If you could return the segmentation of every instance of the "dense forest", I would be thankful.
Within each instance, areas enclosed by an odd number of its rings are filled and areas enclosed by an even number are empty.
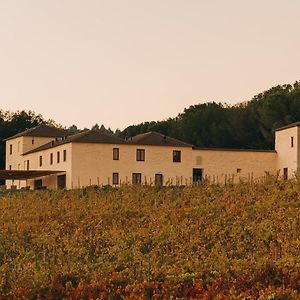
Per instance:
[[[213,102],[205,103],[191,106],[185,110],[176,117],[161,121],[146,122],[128,127],[122,131],[118,130],[114,132],[109,128],[107,129],[102,125],[94,124],[93,129],[99,130],[122,137],[127,137],[142,133],[149,131],[156,131],[185,141],[198,146],[236,148],[271,149],[274,147],[274,129],[281,126],[300,120],[300,81],[293,84],[279,85],[257,95],[250,101],[241,103],[234,105],[230,105]],[[42,116],[30,111],[28,112],[23,111],[11,112],[0,110],[0,169],[4,169],[5,155],[5,148],[4,139],[17,133],[42,123],[50,124],[62,127],[51,120],[45,120]],[[81,131],[75,124],[68,129],[72,134]]]

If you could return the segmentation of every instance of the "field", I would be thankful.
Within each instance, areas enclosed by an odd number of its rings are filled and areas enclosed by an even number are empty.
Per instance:
[[[46,191],[5,194],[0,196],[0,299],[190,299],[300,299],[300,185],[299,181],[275,182],[270,181],[263,185],[240,184],[232,186],[169,187],[165,188],[125,186],[119,188],[87,189],[80,191],[64,191],[50,192]]]

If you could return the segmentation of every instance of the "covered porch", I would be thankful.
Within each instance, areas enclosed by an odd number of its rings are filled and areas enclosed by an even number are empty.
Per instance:
[[[10,190],[23,189],[45,189],[49,188],[60,189],[66,189],[66,171],[44,170],[0,170],[0,179],[7,181],[5,185],[0,186],[0,190],[12,189]]]

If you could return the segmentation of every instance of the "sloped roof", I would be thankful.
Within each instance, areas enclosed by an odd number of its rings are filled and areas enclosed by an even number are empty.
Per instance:
[[[193,145],[184,142],[177,139],[173,138],[170,137],[157,132],[152,131],[146,133],[137,135],[132,137],[127,140],[129,144],[146,145],[153,145],[164,146],[183,147],[192,147]]]
[[[248,149],[230,148],[220,148],[202,147],[193,147],[193,150],[213,151],[218,151],[241,152],[262,152],[273,153],[277,153],[277,151],[275,150],[256,149]]]
[[[12,136],[4,140],[8,140],[13,139],[19,137],[25,136],[36,137],[60,137],[68,135],[68,132],[62,129],[47,125],[43,124],[41,124],[39,125],[31,128]]]
[[[294,127],[297,127],[295,126],[299,127],[300,125],[300,121],[292,123],[291,123],[287,125],[283,126],[279,128],[275,129],[275,131],[278,131]]]
[[[20,180],[31,179],[60,173],[65,173],[65,171],[45,170],[0,170],[0,179],[12,180],[16,180],[16,179]]]
[[[120,138],[110,135],[105,134],[96,130],[90,130],[68,136],[60,140],[50,142],[41,146],[31,150],[23,154],[24,155],[25,155],[36,152],[49,149],[54,147],[72,142],[79,143],[90,143],[111,144],[126,144],[126,141]]]

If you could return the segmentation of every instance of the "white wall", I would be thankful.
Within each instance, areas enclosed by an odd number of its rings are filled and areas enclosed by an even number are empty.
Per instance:
[[[212,182],[224,183],[225,181],[233,178],[234,182],[257,180],[266,175],[266,173],[275,174],[276,172],[276,167],[277,153],[274,151],[257,151],[221,150],[211,150],[209,149],[205,150],[193,150],[193,168],[199,168],[203,169],[204,177],[207,177]]]
[[[293,177],[295,173],[299,170],[298,166],[299,146],[299,130],[297,126],[281,130],[275,132],[275,149],[278,153],[276,169],[280,171],[280,175],[283,176],[283,169],[288,167],[288,176],[289,178]],[[294,145],[295,146],[291,147],[291,136],[294,140]]]

